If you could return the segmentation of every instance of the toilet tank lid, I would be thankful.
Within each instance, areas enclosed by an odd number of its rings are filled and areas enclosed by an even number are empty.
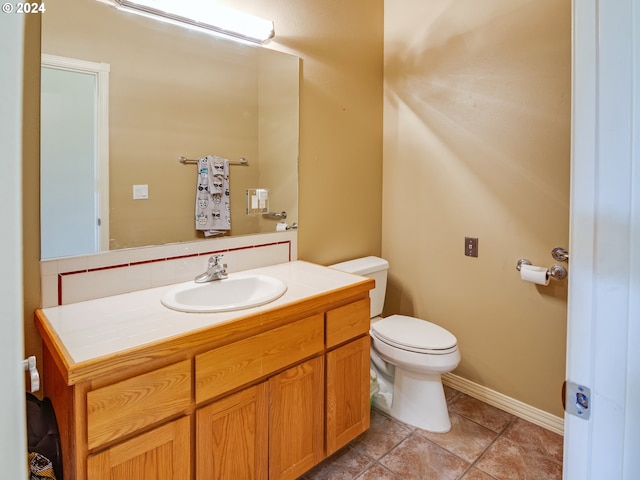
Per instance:
[[[329,267],[346,272],[361,275],[366,275],[374,272],[388,269],[389,265],[387,261],[379,257],[373,256],[368,256],[330,265]]]

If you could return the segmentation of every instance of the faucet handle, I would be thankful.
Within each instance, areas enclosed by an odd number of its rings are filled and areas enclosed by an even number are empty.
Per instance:
[[[212,255],[209,260],[209,266],[211,267],[216,266],[220,264],[220,260],[222,259],[224,255],[222,254],[214,254],[216,255]]]

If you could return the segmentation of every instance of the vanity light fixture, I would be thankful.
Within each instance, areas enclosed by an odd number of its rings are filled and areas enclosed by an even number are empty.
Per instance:
[[[199,0],[98,0],[115,6],[120,9],[149,17],[187,26],[210,33],[219,34],[258,44],[262,44],[275,35],[273,22],[262,18],[221,5],[212,4],[210,0],[205,1]]]

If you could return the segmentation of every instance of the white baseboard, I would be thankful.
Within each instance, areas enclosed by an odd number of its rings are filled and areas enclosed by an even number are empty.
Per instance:
[[[490,389],[448,372],[447,374],[442,375],[443,384],[451,387],[459,391],[484,402],[558,434],[564,435],[564,419],[526,404],[522,402]]]

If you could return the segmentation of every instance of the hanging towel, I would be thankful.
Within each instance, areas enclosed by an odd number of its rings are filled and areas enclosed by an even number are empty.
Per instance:
[[[217,156],[208,156],[198,159],[198,176],[196,198],[195,220],[196,230],[204,231],[206,237],[223,234],[231,228],[230,216],[229,171],[229,161]]]

